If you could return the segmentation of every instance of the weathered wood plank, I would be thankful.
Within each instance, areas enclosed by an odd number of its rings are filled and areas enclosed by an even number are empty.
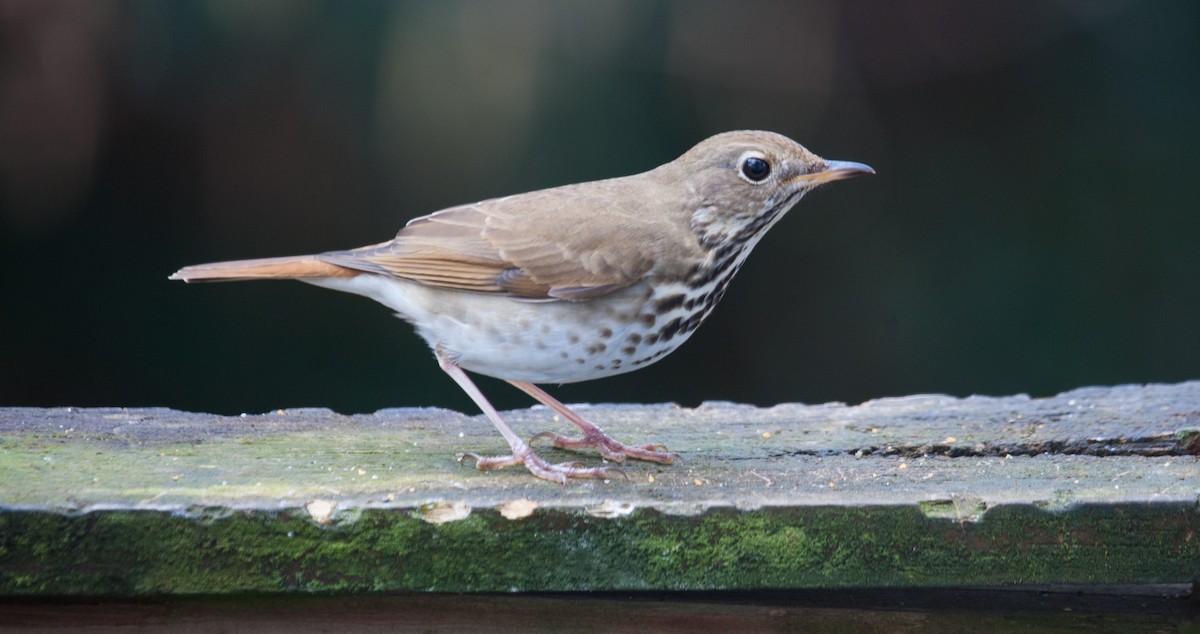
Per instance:
[[[846,405],[753,407],[715,403],[688,410],[669,405],[580,407],[617,438],[666,444],[683,457],[675,466],[626,464],[626,477],[553,486],[516,469],[483,473],[456,463],[459,451],[500,452],[504,445],[485,420],[442,410],[402,409],[349,417],[322,410],[291,410],[230,418],[156,409],[0,408],[0,593],[109,594],[314,590],[426,590],[710,589],[1038,583],[1179,583],[1200,579],[1200,467],[1195,456],[1200,436],[1200,383],[1081,389],[1047,399],[917,396]],[[520,434],[564,427],[544,409],[507,413]],[[580,455],[546,449],[544,456],[566,460]]]

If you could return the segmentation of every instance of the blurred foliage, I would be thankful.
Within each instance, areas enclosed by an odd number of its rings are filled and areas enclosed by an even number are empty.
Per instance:
[[[0,0],[0,405],[157,405],[229,413],[293,406],[328,406],[347,413],[414,404],[474,410],[407,327],[372,302],[294,283],[187,286],[164,279],[184,263],[346,248],[385,240],[408,219],[449,205],[539,188],[642,171],[673,158],[709,133],[738,128],[770,129],[792,136],[825,157],[869,162],[879,175],[833,186],[806,198],[758,247],[719,309],[684,347],[649,370],[553,391],[567,401],[849,401],[916,392],[1046,394],[1082,385],[1200,379],[1200,190],[1196,104],[1200,95],[1200,4],[1191,1],[837,2],[424,2]],[[492,380],[481,386],[502,407],[524,406],[527,399]]]

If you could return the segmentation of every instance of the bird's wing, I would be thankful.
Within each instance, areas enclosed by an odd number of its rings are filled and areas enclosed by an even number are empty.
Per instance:
[[[551,189],[452,208],[412,220],[392,241],[364,248],[318,255],[321,260],[348,268],[396,276],[432,286],[534,299],[584,300],[608,294],[638,282],[651,272],[664,229],[662,221],[642,212],[647,202],[623,194],[623,179]]]

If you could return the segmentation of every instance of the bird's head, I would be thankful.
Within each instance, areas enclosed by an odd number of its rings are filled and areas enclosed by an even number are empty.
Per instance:
[[[760,131],[735,131],[715,135],[701,142],[674,161],[666,165],[684,187],[692,229],[705,247],[734,244],[752,246],[806,193],[819,185],[863,174],[874,174],[874,169],[862,163],[822,159],[791,139],[776,133]]]

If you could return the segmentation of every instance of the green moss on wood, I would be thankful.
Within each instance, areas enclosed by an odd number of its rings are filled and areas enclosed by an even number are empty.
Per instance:
[[[929,516],[912,507],[765,509],[754,511],[718,509],[689,518],[642,510],[620,519],[602,519],[579,513],[543,510],[521,520],[510,520],[493,511],[476,512],[461,520],[435,525],[418,518],[410,509],[367,509],[354,520],[322,526],[298,511],[212,513],[190,516],[153,511],[62,514],[35,512],[0,514],[0,593],[129,595],[258,591],[305,591],[486,590],[713,589],[1029,583],[1140,583],[1188,581],[1200,572],[1200,547],[1186,536],[1200,533],[1200,514],[1177,505],[1079,507],[1067,513],[1050,513],[1027,505],[990,509],[981,521],[968,523]]]

